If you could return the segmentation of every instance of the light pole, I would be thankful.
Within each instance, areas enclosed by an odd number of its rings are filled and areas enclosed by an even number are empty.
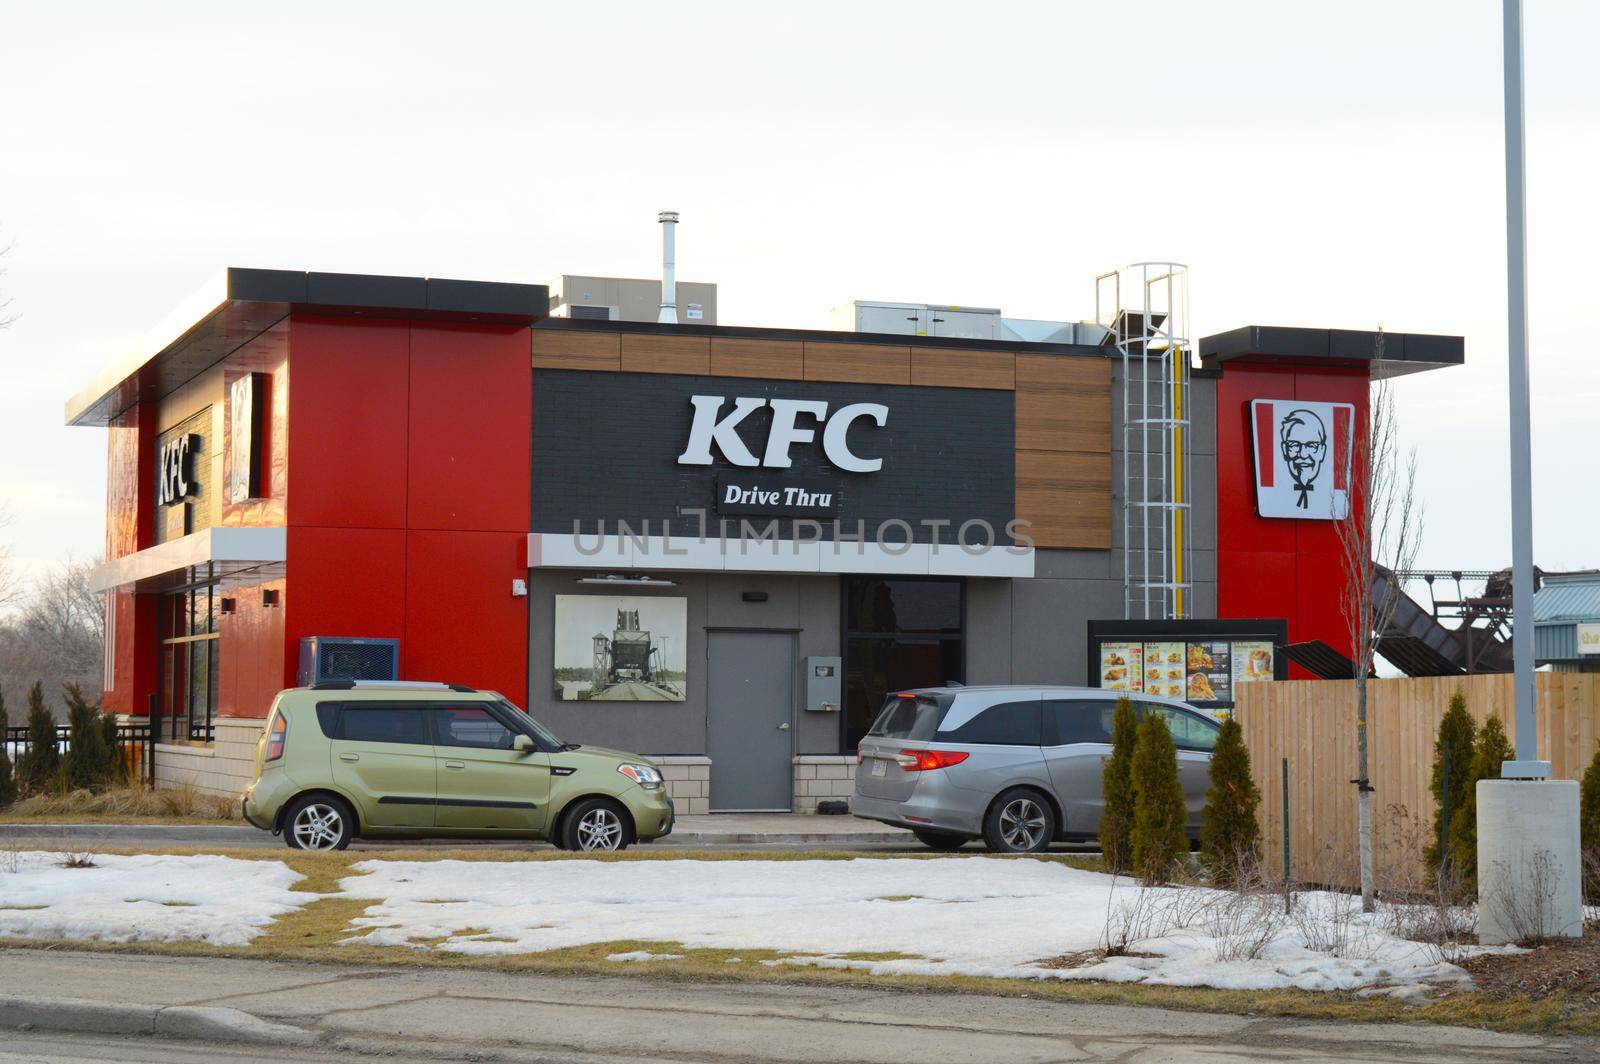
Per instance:
[[[1507,238],[1509,403],[1513,605],[1513,645],[1516,760],[1504,763],[1503,778],[1549,779],[1551,763],[1537,759],[1535,705],[1533,601],[1534,592],[1531,484],[1531,432],[1527,310],[1525,155],[1521,0],[1504,0],[1504,99]]]
[[[1503,0],[1507,232],[1510,466],[1512,511],[1514,683],[1516,719],[1516,760],[1503,762],[1501,779],[1483,779],[1476,784],[1479,897],[1477,924],[1480,944],[1495,945],[1543,937],[1581,937],[1583,932],[1582,877],[1580,858],[1579,788],[1575,780],[1551,780],[1551,763],[1538,759],[1533,651],[1533,595],[1530,391],[1528,365],[1523,69],[1521,0]]]

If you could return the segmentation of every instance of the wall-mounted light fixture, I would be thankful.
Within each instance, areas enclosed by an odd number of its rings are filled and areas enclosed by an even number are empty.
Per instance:
[[[644,576],[630,576],[622,574],[596,574],[592,576],[577,578],[576,583],[586,585],[597,585],[631,587],[673,587],[677,586],[675,581]]]
[[[220,614],[225,615],[231,615],[235,613],[237,609],[237,599],[229,597],[220,598],[219,609]]]
[[[750,603],[758,603],[768,601],[768,592],[763,590],[757,590],[755,591],[744,591],[741,596],[742,601]]]
[[[263,589],[262,594],[262,606],[265,608],[274,608],[280,606],[281,602],[281,592],[276,589]]]

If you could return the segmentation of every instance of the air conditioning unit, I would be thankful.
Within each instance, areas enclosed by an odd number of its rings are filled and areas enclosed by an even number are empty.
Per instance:
[[[398,639],[350,637],[310,636],[301,638],[297,681],[299,686],[306,687],[316,683],[337,680],[398,680],[398,659],[399,643]]]

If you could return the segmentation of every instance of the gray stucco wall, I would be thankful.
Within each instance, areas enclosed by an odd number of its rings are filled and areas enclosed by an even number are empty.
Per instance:
[[[529,585],[529,711],[565,740],[593,745],[619,746],[650,755],[703,755],[707,753],[706,638],[707,629],[791,631],[795,639],[795,673],[792,683],[794,753],[836,752],[839,748],[840,714],[804,712],[803,659],[809,655],[837,655],[841,644],[839,579],[835,577],[748,574],[664,573],[651,576],[675,581],[676,587],[587,588],[575,582],[580,572],[535,570]],[[687,688],[684,702],[561,701],[553,694],[555,596],[590,592],[608,597],[620,594],[685,598],[687,602]],[[768,601],[756,603],[742,601],[745,591],[766,591]]]

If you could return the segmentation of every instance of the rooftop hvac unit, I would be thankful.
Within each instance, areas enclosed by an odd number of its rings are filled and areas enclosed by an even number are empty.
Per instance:
[[[398,639],[379,638],[311,636],[301,638],[297,683],[302,687],[333,680],[398,680]]]

